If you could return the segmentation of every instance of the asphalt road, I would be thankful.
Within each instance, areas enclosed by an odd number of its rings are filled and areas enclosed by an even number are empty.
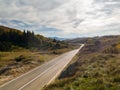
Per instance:
[[[65,67],[72,59],[75,55],[84,45],[82,44],[79,49],[74,50],[61,55],[54,59],[34,69],[26,73],[21,76],[14,79],[0,86],[0,90],[40,90],[46,85],[50,84],[62,71]]]

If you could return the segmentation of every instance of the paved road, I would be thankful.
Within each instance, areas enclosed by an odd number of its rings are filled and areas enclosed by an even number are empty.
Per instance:
[[[47,85],[55,79],[61,72],[65,67],[72,59],[75,55],[84,45],[82,44],[80,48],[66,53],[61,55],[58,57],[38,67],[26,73],[19,77],[0,86],[0,90],[38,90],[42,89],[45,85]]]

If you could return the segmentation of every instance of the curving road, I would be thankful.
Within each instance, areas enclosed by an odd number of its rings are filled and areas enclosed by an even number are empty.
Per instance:
[[[61,72],[65,67],[72,59],[75,55],[84,45],[85,44],[82,44],[79,49],[74,50],[61,55],[58,57],[38,67],[26,73],[21,76],[14,79],[0,86],[0,90],[38,90],[42,89],[45,85],[47,85],[53,81],[54,81],[54,80]]]

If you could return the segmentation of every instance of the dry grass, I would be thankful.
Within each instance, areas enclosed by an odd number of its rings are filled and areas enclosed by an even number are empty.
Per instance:
[[[58,56],[59,55],[53,54],[49,54],[47,53],[41,54],[41,52],[33,52],[26,50],[27,51],[13,52],[0,52],[0,84],[2,84],[22,74],[23,74],[28,71],[42,64],[47,61],[48,61]]]
[[[116,47],[119,49],[120,49],[120,42],[119,45],[118,43]]]
[[[4,66],[5,65],[11,61],[14,61],[14,59],[22,55],[26,58],[30,58],[34,60],[37,60],[35,59],[43,61],[47,61],[57,56],[58,55],[52,54],[45,54],[47,53],[42,54],[38,52],[25,51],[21,52],[22,51],[18,52],[0,52],[0,67]]]
[[[56,80],[53,84],[43,89],[46,90],[120,90],[120,54],[105,53],[99,52],[94,51],[96,52],[91,51],[87,52],[88,49],[89,51],[91,47],[88,46],[82,50],[82,53],[80,53],[73,59],[77,59],[76,64],[77,62],[77,66],[75,63],[74,67],[78,68],[77,69],[76,73],[69,77],[69,73],[65,73],[66,75],[66,76],[59,80]],[[66,69],[66,72],[72,72],[76,69],[72,68],[73,71],[68,71],[69,69]],[[71,66],[67,67],[69,68]]]
[[[25,49],[19,49],[19,51],[16,49],[15,51],[9,52],[0,52],[0,84],[2,84],[10,80],[15,78],[16,77],[21,76],[19,75],[23,74],[28,71],[48,61],[60,55],[61,54],[66,52],[72,50],[71,48],[64,48],[66,49],[62,49],[51,51],[32,51]]]
[[[61,54],[65,52],[67,52],[73,49],[68,48],[65,48],[63,49],[53,50],[53,52],[52,50],[53,54]]]

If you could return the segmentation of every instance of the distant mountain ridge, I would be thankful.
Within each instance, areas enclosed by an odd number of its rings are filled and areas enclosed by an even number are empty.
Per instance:
[[[89,43],[95,40],[104,40],[108,39],[113,41],[113,42],[120,39],[120,35],[108,35],[106,36],[102,36],[98,37],[100,36],[92,37],[87,37],[83,38],[85,37],[81,38],[69,39],[68,39],[63,42],[72,43]]]
[[[61,41],[66,40],[66,38],[54,37],[48,37],[54,39]]]

